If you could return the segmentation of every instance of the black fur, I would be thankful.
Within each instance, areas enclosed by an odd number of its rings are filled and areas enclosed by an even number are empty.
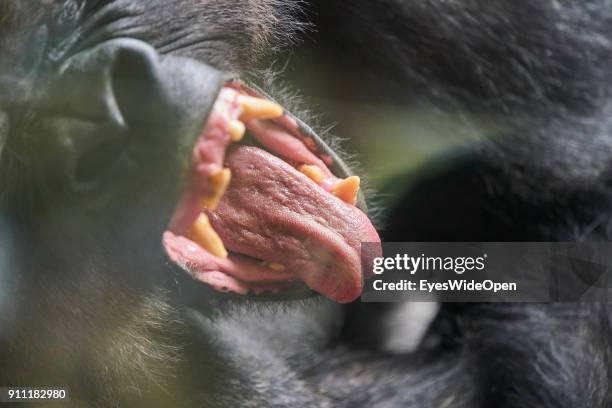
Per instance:
[[[33,124],[41,123],[32,104],[44,78],[29,75],[35,67],[56,67],[72,55],[113,38],[128,37],[146,41],[164,55],[183,55],[256,81],[277,96],[280,82],[292,82],[291,71],[316,54],[322,76],[341,80],[329,90],[332,97],[343,97],[350,76],[352,97],[361,102],[389,102],[463,115],[466,130],[476,129],[474,118],[485,118],[496,124],[493,136],[457,159],[418,179],[387,215],[386,240],[508,241],[610,239],[612,207],[608,170],[612,157],[609,107],[612,12],[605,0],[517,2],[467,1],[294,1],[266,0],[42,1],[9,1],[0,5],[0,185],[2,189],[0,242],[0,385],[69,385],[73,406],[184,406],[577,407],[606,407],[612,405],[611,307],[606,304],[524,305],[480,304],[443,306],[417,351],[399,356],[380,349],[382,320],[391,307],[356,304],[345,308],[320,299],[275,304],[228,301],[208,290],[205,305],[197,310],[182,305],[161,259],[143,255],[160,250],[150,240],[168,214],[147,203],[137,232],[116,234],[120,227],[108,228],[110,211],[97,196],[63,197],[48,184],[53,162]],[[31,34],[45,23],[48,42],[40,62],[35,54],[42,37]],[[159,191],[145,183],[143,197],[158,199]],[[140,189],[128,197],[139,201]],[[135,253],[147,261],[133,262]]]

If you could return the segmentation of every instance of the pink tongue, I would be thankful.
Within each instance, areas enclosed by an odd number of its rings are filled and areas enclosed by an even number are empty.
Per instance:
[[[232,181],[218,208],[209,214],[211,223],[229,250],[271,262],[277,262],[285,265],[286,271],[303,281],[311,288],[339,302],[351,301],[358,297],[362,288],[360,249],[361,242],[380,242],[378,234],[367,217],[361,210],[338,199],[282,160],[265,151],[255,147],[240,145],[230,151],[226,158],[226,165],[232,169]]]

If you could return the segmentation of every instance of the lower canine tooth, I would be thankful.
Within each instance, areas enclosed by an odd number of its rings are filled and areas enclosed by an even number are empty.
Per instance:
[[[208,218],[205,214],[200,214],[198,218],[192,226],[189,235],[189,237],[207,251],[216,257],[225,258],[229,255],[221,239],[217,233],[212,227]]]
[[[322,182],[324,176],[322,171],[318,166],[314,165],[302,165],[298,167],[298,171],[302,172],[304,174],[316,183],[319,184]]]
[[[357,176],[352,176],[340,181],[331,189],[332,193],[347,203],[354,205],[356,204],[357,194],[359,190],[360,184],[360,178]]]
[[[238,120],[232,120],[228,122],[226,129],[230,136],[232,141],[237,142],[241,141],[243,139],[246,129],[244,123]]]
[[[220,169],[213,173],[209,175],[208,179],[210,186],[211,195],[202,199],[201,204],[202,207],[208,209],[213,210],[217,207],[219,202],[225,193],[230,182],[231,178],[231,171],[228,167],[223,169]]]
[[[283,112],[283,108],[279,105],[273,102],[260,98],[243,95],[239,96],[239,102],[242,108],[242,113],[239,119],[243,122],[253,119],[270,119],[282,116]]]

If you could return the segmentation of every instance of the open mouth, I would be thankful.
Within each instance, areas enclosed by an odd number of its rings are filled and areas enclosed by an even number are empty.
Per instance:
[[[163,235],[163,244],[170,259],[197,280],[205,283],[222,292],[231,292],[243,295],[252,294],[279,293],[302,284],[338,302],[349,302],[358,297],[362,291],[361,258],[361,242],[381,242],[368,217],[356,205],[360,182],[357,176],[339,178],[331,172],[334,162],[281,106],[258,95],[238,82],[231,82],[221,90],[206,124],[194,147],[190,180]]]

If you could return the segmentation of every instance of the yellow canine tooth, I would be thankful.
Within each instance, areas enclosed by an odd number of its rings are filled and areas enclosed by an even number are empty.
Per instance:
[[[347,203],[354,205],[356,204],[357,194],[359,190],[360,184],[360,178],[357,176],[351,176],[343,180],[341,180],[332,187],[332,193]]]
[[[202,212],[192,226],[189,233],[189,238],[198,244],[204,249],[216,257],[225,258],[229,255],[221,239],[215,230],[213,229],[207,216]]]
[[[283,112],[283,108],[279,105],[273,102],[260,98],[253,97],[241,94],[238,100],[242,110],[240,117],[241,122],[246,122],[252,119],[270,119],[282,116]]]
[[[226,129],[230,136],[232,141],[237,142],[241,141],[244,136],[246,128],[243,122],[239,120],[232,120],[228,122]]]
[[[283,271],[286,269],[285,265],[282,264],[277,262],[270,262],[268,265],[269,268],[275,271]]]
[[[304,165],[306,164],[299,166],[297,169],[308,177],[316,183],[319,184],[323,181],[323,176],[324,178],[323,171],[318,166],[314,165]]]
[[[223,168],[209,175],[208,180],[210,185],[211,195],[207,197],[202,198],[200,202],[202,208],[213,210],[217,207],[219,202],[225,193],[230,182],[231,178],[231,170],[228,168]]]

